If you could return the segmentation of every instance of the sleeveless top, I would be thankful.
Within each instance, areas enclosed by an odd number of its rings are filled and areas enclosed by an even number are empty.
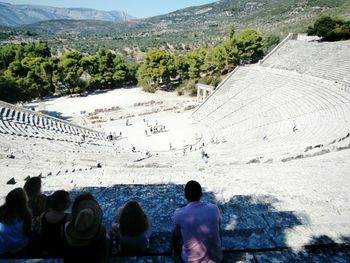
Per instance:
[[[41,239],[43,247],[49,254],[51,256],[63,256],[64,242],[62,235],[62,229],[68,217],[68,214],[64,214],[66,215],[59,221],[54,223],[50,222],[47,221],[46,216],[47,212],[42,216],[41,227]]]

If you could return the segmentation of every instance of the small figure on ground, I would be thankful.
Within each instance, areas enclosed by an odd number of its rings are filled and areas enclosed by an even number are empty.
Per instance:
[[[15,157],[13,153],[10,154],[6,156],[6,157],[10,159],[15,159]]]
[[[5,200],[5,204],[0,207],[0,255],[5,254],[21,253],[25,253],[28,247],[31,234],[31,230],[32,216],[30,209],[28,205],[27,195],[22,188],[16,188],[8,193]]]
[[[120,249],[124,254],[138,254],[143,252],[147,250],[149,246],[150,229],[150,225],[149,220],[147,216],[140,205],[137,201],[129,201],[125,206],[118,209],[115,220],[112,225],[112,230],[114,235],[119,239],[119,243]]]
[[[108,241],[105,227],[102,223],[102,211],[98,203],[90,193],[83,193],[76,197],[72,206],[72,220],[66,223],[62,232],[64,243],[64,262],[107,262],[108,258]]]
[[[207,163],[208,163],[209,157],[207,153],[205,153],[204,156],[204,162]]]
[[[175,228],[174,233],[174,251],[176,255],[181,255],[181,259],[185,262],[199,262],[214,263],[221,262],[223,257],[222,253],[220,235],[220,230],[221,218],[219,208],[214,204],[210,204],[202,202],[200,200],[202,196],[202,189],[200,184],[195,181],[189,181],[185,187],[185,197],[189,203],[184,207],[176,209],[174,215],[174,224]]]
[[[169,149],[170,151],[174,148],[172,148],[172,143],[169,143]]]
[[[205,152],[203,148],[201,151],[202,160],[205,156]]]
[[[294,124],[293,131],[294,132],[296,132],[298,129],[296,125],[297,124]]]
[[[69,214],[64,212],[69,208],[71,202],[69,197],[69,193],[63,190],[60,190],[55,192],[47,198],[47,212],[44,212],[41,217],[41,242],[44,250],[48,253],[50,257],[62,257],[63,255],[64,243],[62,237],[62,231],[63,227],[68,220]]]

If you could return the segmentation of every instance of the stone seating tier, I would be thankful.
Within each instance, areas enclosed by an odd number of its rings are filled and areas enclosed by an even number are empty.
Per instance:
[[[270,154],[275,156],[282,156],[283,152],[302,154],[306,146],[319,144],[327,145],[350,132],[349,114],[350,108],[350,97],[348,93],[341,90],[329,81],[321,81],[317,78],[285,70],[256,66],[240,67],[232,77],[195,111],[192,117],[203,125],[203,129],[210,129],[213,137],[226,138],[228,142],[224,145],[220,145],[217,150],[209,146],[209,152],[222,156],[226,151],[237,152],[248,155],[265,156]],[[293,131],[294,126],[298,129]]]
[[[279,68],[297,72],[308,75],[330,80],[341,84],[349,89],[350,85],[350,51],[350,41],[328,42],[311,41],[307,38],[303,40],[289,40],[263,62],[262,65],[266,67],[275,68]]]
[[[8,133],[19,136],[52,139],[63,141],[79,142],[82,141],[83,137],[92,143],[96,143],[105,144],[103,134],[81,127],[74,125],[52,117],[24,109],[0,101],[0,132],[4,134]]]

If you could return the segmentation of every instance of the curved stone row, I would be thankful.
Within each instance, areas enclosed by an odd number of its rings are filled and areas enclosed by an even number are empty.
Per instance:
[[[100,142],[104,141],[103,134],[92,130],[77,126],[61,120],[39,113],[11,105],[0,101],[0,133],[9,134],[28,137],[32,137],[62,141],[66,141],[77,142],[81,141]]]
[[[215,132],[215,136],[223,136],[231,139],[226,148],[253,153],[258,152],[259,147],[262,153],[275,152],[279,148],[280,153],[293,151],[297,149],[302,150],[307,146],[320,144],[327,145],[331,142],[340,138],[350,132],[349,114],[350,110],[350,95],[336,87],[329,81],[321,82],[316,78],[284,70],[257,66],[239,68],[233,76],[223,86],[196,111],[192,117],[196,120],[203,123],[210,123],[211,127]]]
[[[337,83],[341,83],[345,86],[349,92],[350,90],[350,41],[328,42],[308,41],[308,37],[306,40],[289,40],[265,61],[261,65],[272,68],[279,68],[293,71],[326,79],[331,80]]]

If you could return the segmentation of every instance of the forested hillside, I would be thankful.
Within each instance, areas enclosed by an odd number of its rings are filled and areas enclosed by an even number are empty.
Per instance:
[[[37,39],[48,41],[53,52],[75,49],[84,52],[94,53],[101,47],[108,48],[129,56],[140,58],[147,49],[154,48],[162,48],[175,53],[180,53],[195,48],[211,46],[220,42],[227,33],[230,25],[234,22],[238,31],[244,28],[254,28],[261,33],[282,37],[289,32],[306,32],[307,26],[323,14],[334,15],[344,17],[350,17],[350,1],[346,0],[262,0],[258,1],[242,0],[223,0],[210,4],[187,8],[163,15],[140,20],[133,20],[122,24],[103,21],[93,21],[81,20],[77,21],[65,20],[48,21],[20,27],[0,29],[0,37],[6,41],[11,40],[21,41],[27,39],[33,40]]]
[[[135,85],[137,80],[145,91],[153,92],[161,88],[169,90],[177,88],[178,94],[186,92],[194,95],[196,91],[195,83],[202,82],[216,86],[222,73],[226,73],[234,68],[237,64],[256,62],[263,56],[266,45],[261,34],[252,29],[246,29],[237,34],[232,25],[229,36],[219,44],[211,48],[203,48],[186,52],[180,55],[174,55],[162,49],[151,50],[146,52],[144,62],[137,64],[126,60],[120,55],[100,47],[95,54],[88,55],[77,51],[67,51],[61,56],[52,56],[48,44],[43,42],[28,44],[9,44],[0,46],[0,100],[13,102],[22,100],[26,101],[47,96],[66,94],[82,94],[96,90],[117,88],[126,85]]]
[[[323,0],[262,0],[258,2],[250,2],[246,0],[223,0],[216,3],[184,9],[165,15],[142,20],[135,20],[124,24],[90,20],[59,20],[42,22],[31,25],[13,28],[0,26],[0,38],[4,40],[0,48],[0,99],[12,102],[63,94],[81,94],[103,89],[112,89],[137,83],[150,93],[159,89],[176,90],[179,95],[186,93],[196,95],[196,83],[200,82],[217,86],[221,77],[231,71],[238,65],[257,62],[274,46],[279,42],[287,31],[293,30],[319,36],[326,40],[337,40],[348,39],[350,35],[349,13],[350,2],[346,0],[327,1]],[[342,18],[323,16],[334,13],[338,15],[343,14]]]

